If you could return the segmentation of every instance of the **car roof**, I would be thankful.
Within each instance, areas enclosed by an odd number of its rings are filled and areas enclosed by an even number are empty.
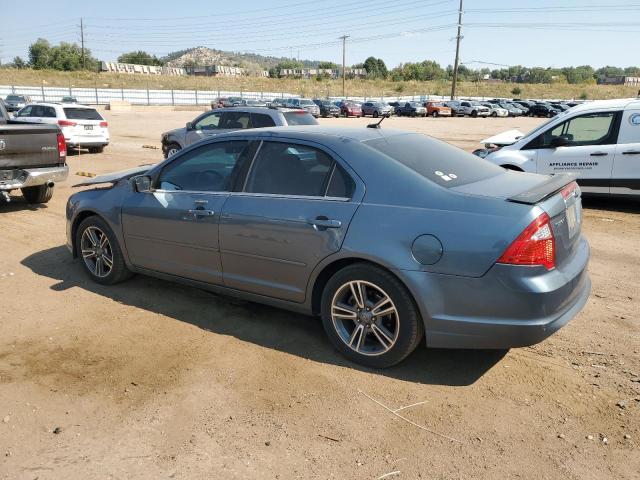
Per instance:
[[[64,104],[61,102],[35,102],[30,105],[40,105],[54,107],[58,106],[61,107],[65,108],[69,108],[69,104]],[[74,104],[71,108],[86,109],[91,109],[95,110],[97,108],[96,107],[80,104]]]
[[[360,127],[345,127],[313,125],[300,126],[274,127],[246,130],[239,130],[215,136],[219,139],[221,135],[230,136],[242,136],[247,134],[264,137],[279,138],[290,138],[294,137],[300,140],[315,141],[326,141],[329,139],[338,141],[346,139],[360,142],[364,142],[370,140],[406,134],[415,134],[415,132],[409,132],[400,130],[379,128],[380,129]]]
[[[592,110],[613,109],[640,108],[640,98],[627,98],[625,99],[598,100],[576,105],[576,106],[571,109],[572,112],[587,112]]]
[[[251,113],[258,113],[273,114],[277,112],[302,112],[307,113],[307,110],[303,110],[299,108],[282,108],[260,107],[252,107],[241,106],[237,107],[218,108],[211,110],[218,112],[226,112],[233,111]]]

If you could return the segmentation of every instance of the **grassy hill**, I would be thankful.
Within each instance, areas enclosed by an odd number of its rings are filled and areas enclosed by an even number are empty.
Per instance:
[[[151,76],[105,73],[87,72],[65,72],[49,70],[13,69],[0,69],[0,85],[15,85],[38,86],[45,82],[45,86],[117,88],[144,88],[157,89],[212,90],[286,92],[307,97],[342,96],[342,80],[313,80],[279,79],[248,77],[232,78]],[[517,86],[521,91],[518,98],[562,98],[569,99],[584,96],[589,99],[597,99],[635,97],[638,92],[638,87],[594,85],[490,83],[461,82],[458,88],[458,96],[513,97],[511,90]],[[394,82],[383,80],[346,80],[346,95],[364,97],[430,94],[437,95],[449,95],[451,86],[449,81],[425,82]]]

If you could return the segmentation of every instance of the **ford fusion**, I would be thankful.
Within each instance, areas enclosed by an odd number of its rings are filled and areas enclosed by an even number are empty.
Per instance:
[[[353,361],[372,367],[388,367],[401,361],[421,343],[438,348],[506,348],[536,344],[562,327],[582,309],[591,290],[587,269],[590,248],[581,233],[581,191],[570,175],[548,176],[510,171],[435,139],[418,134],[375,128],[343,129],[312,126],[238,131],[209,138],[182,150],[160,164],[90,179],[81,185],[102,184],[102,188],[85,190],[71,196],[66,209],[68,247],[92,279],[101,284],[117,284],[137,272],[321,317],[329,339],[337,350]]]

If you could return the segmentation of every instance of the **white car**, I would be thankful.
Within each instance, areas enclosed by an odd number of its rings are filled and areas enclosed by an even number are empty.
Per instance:
[[[473,117],[488,117],[490,114],[490,110],[479,102],[477,101],[466,101],[462,100],[464,101],[460,101],[460,107],[457,114],[467,115]]]
[[[27,123],[58,124],[63,134],[68,148],[88,148],[91,153],[97,153],[102,152],[105,146],[109,144],[109,138],[108,124],[96,109],[92,107],[78,104],[56,103],[32,103],[19,110],[16,114],[14,120]]]
[[[493,163],[509,169],[543,174],[574,173],[583,192],[588,193],[621,196],[640,196],[640,98],[596,101],[576,106],[552,118],[525,135],[515,129],[482,141],[487,148],[473,152]]]
[[[494,117],[508,117],[509,115],[509,111],[505,108],[503,108],[497,104],[493,104],[486,102],[488,103],[482,103],[482,105],[487,106],[485,107],[489,108],[490,112],[489,116]]]

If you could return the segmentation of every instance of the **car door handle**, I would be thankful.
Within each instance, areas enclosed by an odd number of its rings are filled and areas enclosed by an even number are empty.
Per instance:
[[[593,152],[595,153],[591,153],[590,156],[598,157],[599,156],[606,156],[609,154],[606,152]]]
[[[621,153],[624,155],[640,155],[640,151],[636,150],[629,150],[631,151],[625,151]]]
[[[342,226],[342,222],[338,220],[330,219],[324,216],[320,216],[315,219],[311,220],[309,223],[315,227],[313,228],[320,229],[335,228],[339,228]]]
[[[191,209],[187,211],[190,215],[197,219],[197,218],[202,217],[213,216],[215,212],[211,210],[199,209]]]

